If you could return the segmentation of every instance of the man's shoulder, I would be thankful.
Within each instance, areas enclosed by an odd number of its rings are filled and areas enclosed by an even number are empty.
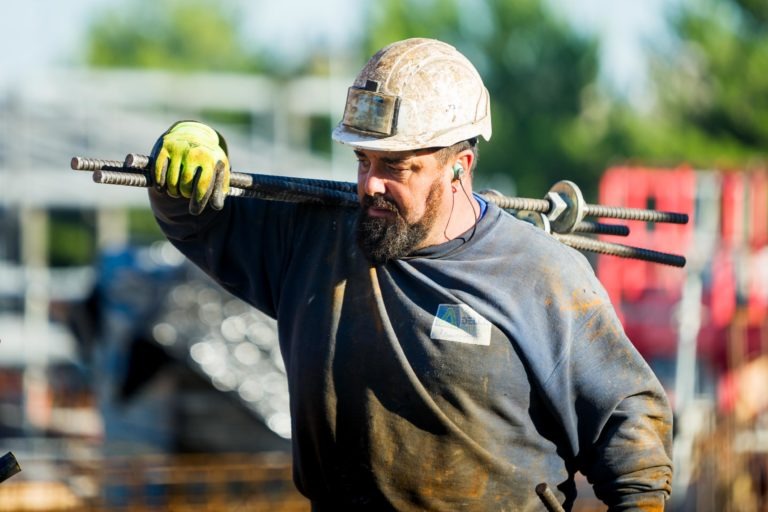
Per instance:
[[[510,268],[524,276],[528,280],[541,280],[559,283],[559,287],[582,286],[587,283],[592,284],[596,281],[594,270],[584,254],[566,245],[542,229],[530,223],[516,218],[506,211],[496,208],[488,212],[496,217],[492,219],[491,238],[495,246],[494,250],[503,253],[504,258],[509,260]]]
[[[529,222],[517,218],[507,211],[490,204],[488,212],[491,216],[492,227],[491,231],[494,238],[504,243],[524,249],[527,254],[548,260],[579,260],[578,264],[586,263],[582,254],[559,241],[543,229]]]

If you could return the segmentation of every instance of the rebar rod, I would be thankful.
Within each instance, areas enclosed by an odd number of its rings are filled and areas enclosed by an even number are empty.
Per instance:
[[[561,505],[557,500],[554,494],[546,483],[539,483],[535,488],[536,493],[544,505],[548,512],[565,512]]]
[[[630,234],[630,230],[628,226],[615,224],[607,224],[590,221],[581,221],[573,228],[573,232],[599,234],[619,236],[627,236]]]
[[[356,194],[357,186],[355,183],[322,179],[289,177],[259,174],[253,174],[234,172],[230,172],[230,185],[239,188],[250,188],[256,176],[261,184],[270,179],[279,180],[280,182],[293,183],[297,183],[329,189],[338,190]],[[151,159],[149,156],[133,153],[131,153],[126,156],[124,163],[124,167],[130,169],[140,169],[149,170]]]
[[[625,220],[636,220],[640,221],[665,223],[684,224],[688,223],[688,215],[681,213],[621,207],[587,204],[585,210],[585,215],[601,218],[611,218]]]
[[[522,210],[531,211],[539,213],[548,213],[551,209],[551,203],[546,199],[535,199],[493,195],[484,195],[484,197],[487,201],[496,205],[503,209]]]
[[[123,162],[116,160],[112,160],[78,157],[76,156],[71,159],[71,168],[74,170],[90,171],[105,170],[112,170],[119,169],[124,167]]]
[[[150,156],[134,153],[129,153],[125,158],[124,162],[124,166],[129,168],[140,169],[148,169],[150,164]]]
[[[286,182],[276,177],[260,175],[248,175],[246,188],[241,180],[231,181],[230,195],[240,197],[248,197],[291,202],[296,202],[348,206],[356,206],[358,202],[357,196],[351,193],[303,184],[299,182]],[[132,172],[105,170],[95,170],[92,175],[95,183],[148,188],[150,181],[148,177],[144,172]]]
[[[590,216],[604,218],[612,218],[624,220],[636,220],[650,222],[657,222],[681,224],[686,224],[689,220],[687,214],[672,212],[667,212],[624,207],[584,204],[585,216]],[[487,200],[504,209],[525,210],[548,214],[552,211],[552,203],[547,199],[535,199],[494,195],[485,196]]]
[[[18,462],[12,452],[8,452],[0,458],[0,483],[20,472],[21,468]]]
[[[678,267],[684,267],[687,261],[683,256],[609,242],[602,241],[576,235],[567,235],[554,233],[553,236],[559,241],[576,249],[608,255],[636,259]]]

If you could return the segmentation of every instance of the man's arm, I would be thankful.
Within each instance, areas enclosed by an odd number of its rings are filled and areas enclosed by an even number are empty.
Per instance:
[[[275,316],[279,296],[283,265],[291,251],[290,234],[292,230],[294,205],[253,199],[224,201],[228,187],[229,165],[224,141],[213,129],[196,122],[183,122],[175,124],[159,138],[152,152],[154,163],[154,186],[149,192],[151,205],[159,225],[166,236],[182,253],[229,291],[270,315]]]
[[[596,496],[609,506],[609,511],[642,510],[662,510],[671,490],[672,466],[671,455],[672,433],[672,415],[665,392],[654,374],[627,338],[610,304],[604,304],[583,317],[573,335],[569,352],[563,362],[571,380],[563,382],[562,371],[547,386],[553,393],[558,379],[562,389],[567,389],[573,401],[573,425],[578,437],[577,466],[593,486]]]
[[[534,376],[538,379],[551,411],[563,429],[562,454],[571,469],[583,473],[592,484],[596,495],[613,510],[662,510],[671,489],[672,415],[664,389],[648,365],[627,337],[607,294],[586,259],[582,255],[547,238],[536,236],[528,239],[526,247],[536,257],[523,259],[528,294],[517,294],[517,301],[528,301],[523,331],[518,335]]]

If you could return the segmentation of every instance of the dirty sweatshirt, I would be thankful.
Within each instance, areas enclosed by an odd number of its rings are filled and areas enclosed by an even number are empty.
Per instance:
[[[187,202],[149,192],[156,219],[171,243],[231,293],[277,319],[279,339],[289,384],[295,485],[312,503],[313,510],[492,511],[544,511],[534,488],[546,482],[568,511],[576,499],[575,475],[582,472],[611,511],[662,510],[671,487],[671,412],[662,386],[625,334],[607,296],[584,256],[491,204],[476,226],[461,237],[382,265],[371,265],[357,247],[355,229],[356,209],[245,199],[227,201],[224,209],[193,217],[187,213]]]

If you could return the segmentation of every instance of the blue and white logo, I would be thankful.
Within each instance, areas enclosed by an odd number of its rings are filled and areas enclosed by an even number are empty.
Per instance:
[[[437,309],[429,338],[469,344],[486,346],[490,345],[491,331],[491,323],[466,304],[440,304]]]

